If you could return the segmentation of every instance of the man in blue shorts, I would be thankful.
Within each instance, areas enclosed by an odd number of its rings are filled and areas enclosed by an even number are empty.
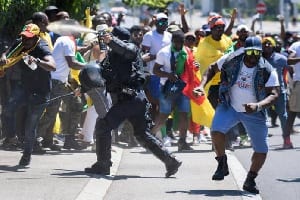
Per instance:
[[[216,72],[221,71],[221,82],[219,92],[221,98],[216,110],[211,129],[212,138],[218,164],[217,169],[212,177],[213,180],[223,180],[229,173],[225,151],[225,133],[239,122],[243,124],[251,139],[254,152],[252,156],[250,169],[243,186],[243,190],[256,194],[260,193],[255,182],[258,172],[264,164],[268,150],[266,116],[265,108],[273,104],[278,96],[279,84],[277,72],[262,56],[262,44],[260,38],[256,37],[248,37],[245,42],[245,47],[222,57],[214,64],[209,67],[207,71],[203,74],[202,84],[194,90],[196,95],[203,95],[205,85]]]

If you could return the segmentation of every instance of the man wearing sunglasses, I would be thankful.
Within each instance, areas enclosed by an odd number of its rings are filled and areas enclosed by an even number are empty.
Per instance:
[[[241,121],[251,139],[254,152],[252,156],[250,169],[242,189],[255,194],[260,193],[256,186],[255,179],[258,173],[265,161],[268,150],[266,116],[265,108],[273,104],[278,96],[278,89],[279,83],[276,70],[262,57],[262,44],[260,38],[256,37],[248,37],[245,42],[245,46],[234,52],[221,57],[217,62],[209,67],[207,71],[203,73],[202,81],[199,87],[195,88],[195,95],[204,95],[204,86],[217,72],[221,71],[221,81],[219,90],[220,100],[216,110],[211,129],[211,133],[216,155],[216,159],[218,163],[217,169],[212,177],[213,180],[223,180],[229,173],[225,151],[225,135],[227,131]]]
[[[262,39],[263,48],[263,52],[262,54],[265,59],[277,70],[278,77],[280,85],[280,91],[279,96],[274,105],[275,110],[273,112],[275,111],[275,116],[278,115],[280,121],[284,143],[283,146],[284,149],[289,149],[293,148],[293,146],[290,140],[290,136],[287,135],[285,131],[288,116],[287,109],[287,94],[286,87],[284,81],[284,70],[289,70],[290,68],[287,63],[287,58],[283,55],[279,53],[275,52],[276,44],[275,40],[271,37],[266,37]],[[275,124],[276,117],[275,120],[273,118],[272,120],[272,124]],[[271,119],[272,117],[271,113],[269,113],[271,117]],[[270,108],[269,111],[271,110]]]

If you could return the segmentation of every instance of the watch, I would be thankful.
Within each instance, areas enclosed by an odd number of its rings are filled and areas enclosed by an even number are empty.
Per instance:
[[[256,107],[256,111],[258,112],[262,110],[263,109],[261,105],[258,103]]]
[[[42,61],[38,58],[36,60],[37,65],[38,64]]]

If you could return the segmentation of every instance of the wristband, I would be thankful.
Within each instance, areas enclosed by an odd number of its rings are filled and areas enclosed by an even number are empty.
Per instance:
[[[256,111],[258,112],[262,110],[262,106],[258,103],[257,102]]]

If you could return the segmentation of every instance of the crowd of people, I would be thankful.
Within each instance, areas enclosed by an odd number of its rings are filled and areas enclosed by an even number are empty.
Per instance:
[[[121,25],[123,15],[116,19],[108,12],[91,13],[91,24],[87,21],[86,26],[94,31],[82,33],[75,31],[55,31],[47,30],[48,23],[60,22],[62,30],[65,25],[81,26],[65,12],[54,6],[47,7],[44,11],[35,12],[25,25],[14,43],[1,56],[1,113],[3,150],[22,149],[23,154],[18,164],[22,166],[29,166],[34,153],[44,153],[48,150],[57,151],[64,149],[81,151],[94,143],[97,160],[91,167],[85,168],[85,173],[110,174],[111,160],[111,143],[125,140],[130,145],[140,145],[146,148],[165,164],[167,177],[174,175],[182,163],[166,149],[171,145],[177,145],[179,151],[193,151],[192,145],[205,141],[211,136],[213,149],[216,153],[217,169],[211,179],[222,180],[229,174],[225,149],[234,149],[233,144],[240,138],[250,141],[253,150],[252,161],[243,189],[255,194],[260,193],[254,181],[264,163],[268,152],[268,128],[267,119],[271,119],[271,126],[276,127],[276,117],[280,120],[284,149],[294,148],[290,136],[294,131],[293,125],[300,108],[300,72],[298,68],[300,61],[300,41],[284,29],[283,19],[280,19],[281,29],[279,34],[264,33],[254,30],[255,19],[251,28],[243,24],[238,25],[234,34],[233,30],[238,10],[233,10],[228,26],[221,15],[215,13],[208,17],[207,23],[194,30],[190,29],[185,17],[186,11],[182,3],[179,8],[181,22],[170,22],[167,11],[156,13],[147,24],[141,24],[126,28]],[[56,132],[63,136],[63,146],[57,144],[57,136]],[[199,118],[205,118],[207,122],[199,123],[194,117],[196,112]],[[187,141],[188,134],[193,134],[193,144]],[[207,115],[202,109],[210,110],[215,114]],[[56,125],[61,130],[55,131]]]

